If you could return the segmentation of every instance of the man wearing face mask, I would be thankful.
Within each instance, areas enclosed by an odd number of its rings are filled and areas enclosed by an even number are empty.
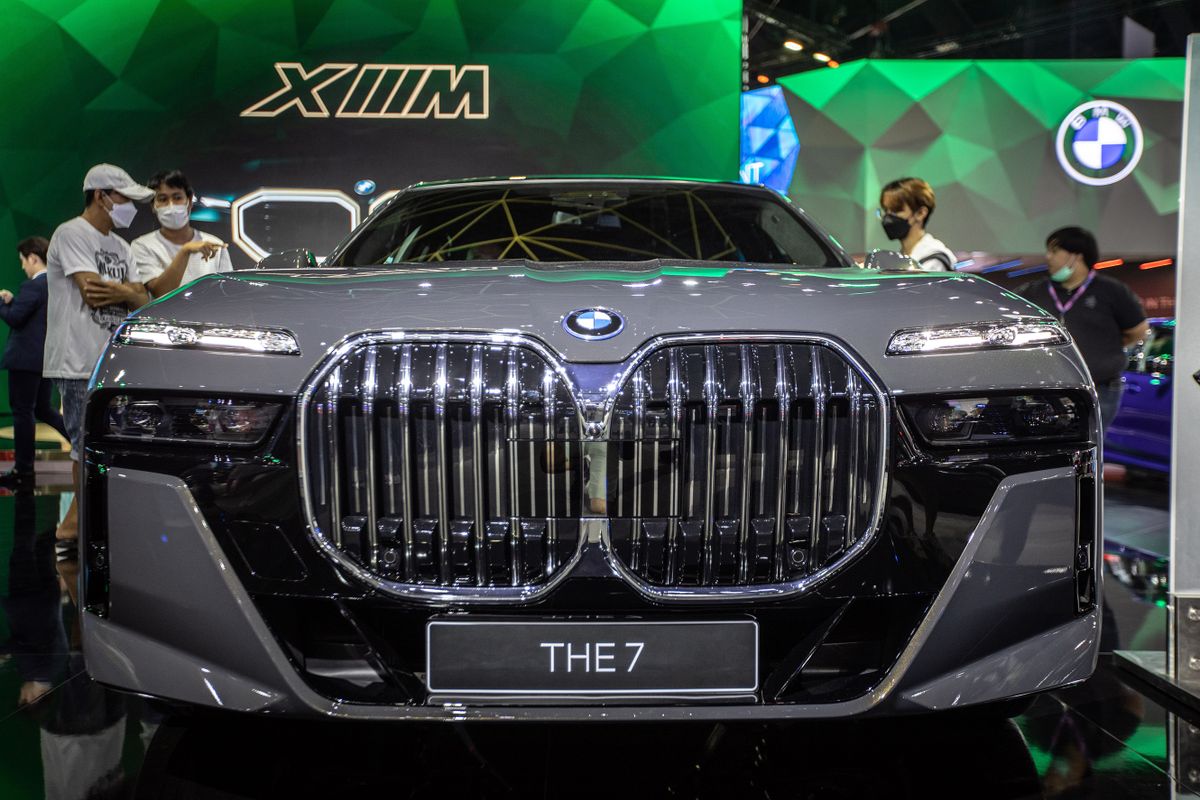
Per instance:
[[[61,224],[52,235],[47,255],[47,333],[44,352],[44,376],[53,380],[62,398],[64,422],[71,444],[74,478],[78,486],[82,419],[88,379],[112,332],[130,311],[150,301],[146,290],[133,273],[128,244],[113,232],[128,227],[137,212],[135,202],[150,201],[153,191],[135,182],[126,171],[110,164],[100,164],[89,170],[84,180],[84,209],[81,215]],[[78,535],[75,500],[58,529],[58,538],[73,539]]]
[[[1041,306],[1065,324],[1079,349],[1095,383],[1100,405],[1102,427],[1105,431],[1116,414],[1124,387],[1121,377],[1127,362],[1125,348],[1145,338],[1149,331],[1141,301],[1127,286],[1114,278],[1095,272],[1093,266],[1099,258],[1097,241],[1090,232],[1078,227],[1065,227],[1051,233],[1046,240],[1047,277],[1027,284],[1018,291],[1021,295]]]
[[[154,192],[154,210],[161,228],[134,240],[131,245],[131,256],[136,273],[153,297],[160,297],[191,281],[208,274],[231,272],[232,266],[225,243],[216,237],[192,228],[190,218],[194,194],[186,176],[177,169],[160,173],[151,178],[149,186]]]
[[[925,230],[936,207],[935,196],[931,186],[925,181],[918,178],[908,177],[890,182],[881,190],[879,216],[887,238],[899,241],[901,252],[913,258],[924,271],[953,271],[956,259],[953,252],[944,244]]]

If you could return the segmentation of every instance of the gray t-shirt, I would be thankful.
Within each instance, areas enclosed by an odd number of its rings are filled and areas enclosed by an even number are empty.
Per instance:
[[[61,224],[52,235],[47,255],[48,304],[47,309],[47,332],[44,355],[44,376],[50,378],[87,379],[112,333],[130,311],[124,304],[89,309],[71,275],[79,272],[91,272],[108,281],[129,282],[137,280],[132,272],[129,245],[113,233],[103,234],[80,216]]]

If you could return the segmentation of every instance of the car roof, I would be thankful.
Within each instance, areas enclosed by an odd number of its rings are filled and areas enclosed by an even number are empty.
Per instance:
[[[463,186],[500,185],[529,185],[563,183],[591,183],[641,185],[694,185],[717,186],[754,191],[772,191],[761,184],[750,184],[734,181],[714,179],[658,176],[602,175],[595,174],[565,175],[502,176],[479,177],[419,182],[408,187],[409,190]]]

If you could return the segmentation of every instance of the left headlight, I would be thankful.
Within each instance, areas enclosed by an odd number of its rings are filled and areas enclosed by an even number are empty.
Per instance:
[[[1046,392],[1014,395],[949,398],[912,398],[901,401],[909,418],[926,442],[935,445],[1015,444],[1042,441],[1082,441],[1088,438],[1088,409],[1091,405],[1082,396],[1069,393]]]
[[[1018,321],[999,321],[938,326],[900,330],[893,334],[885,352],[888,356],[927,353],[999,349],[1068,344],[1071,340],[1065,329],[1057,322],[1050,320],[1022,320]]]
[[[142,397],[121,394],[112,397],[107,406],[103,428],[103,437],[122,441],[235,445],[248,446],[260,443],[278,416],[282,404],[277,402],[226,398],[183,397]]]

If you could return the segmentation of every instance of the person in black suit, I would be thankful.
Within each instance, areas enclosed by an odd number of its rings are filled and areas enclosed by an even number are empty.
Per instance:
[[[3,355],[0,359],[0,367],[9,370],[9,400],[13,415],[16,456],[14,467],[10,472],[0,476],[0,485],[16,488],[33,487],[36,419],[45,422],[67,438],[62,416],[51,404],[51,381],[42,377],[43,352],[47,323],[47,301],[46,256],[49,242],[43,237],[30,237],[20,242],[17,247],[23,270],[27,277],[16,296],[7,290],[0,290],[0,318],[10,326],[11,330]]]

